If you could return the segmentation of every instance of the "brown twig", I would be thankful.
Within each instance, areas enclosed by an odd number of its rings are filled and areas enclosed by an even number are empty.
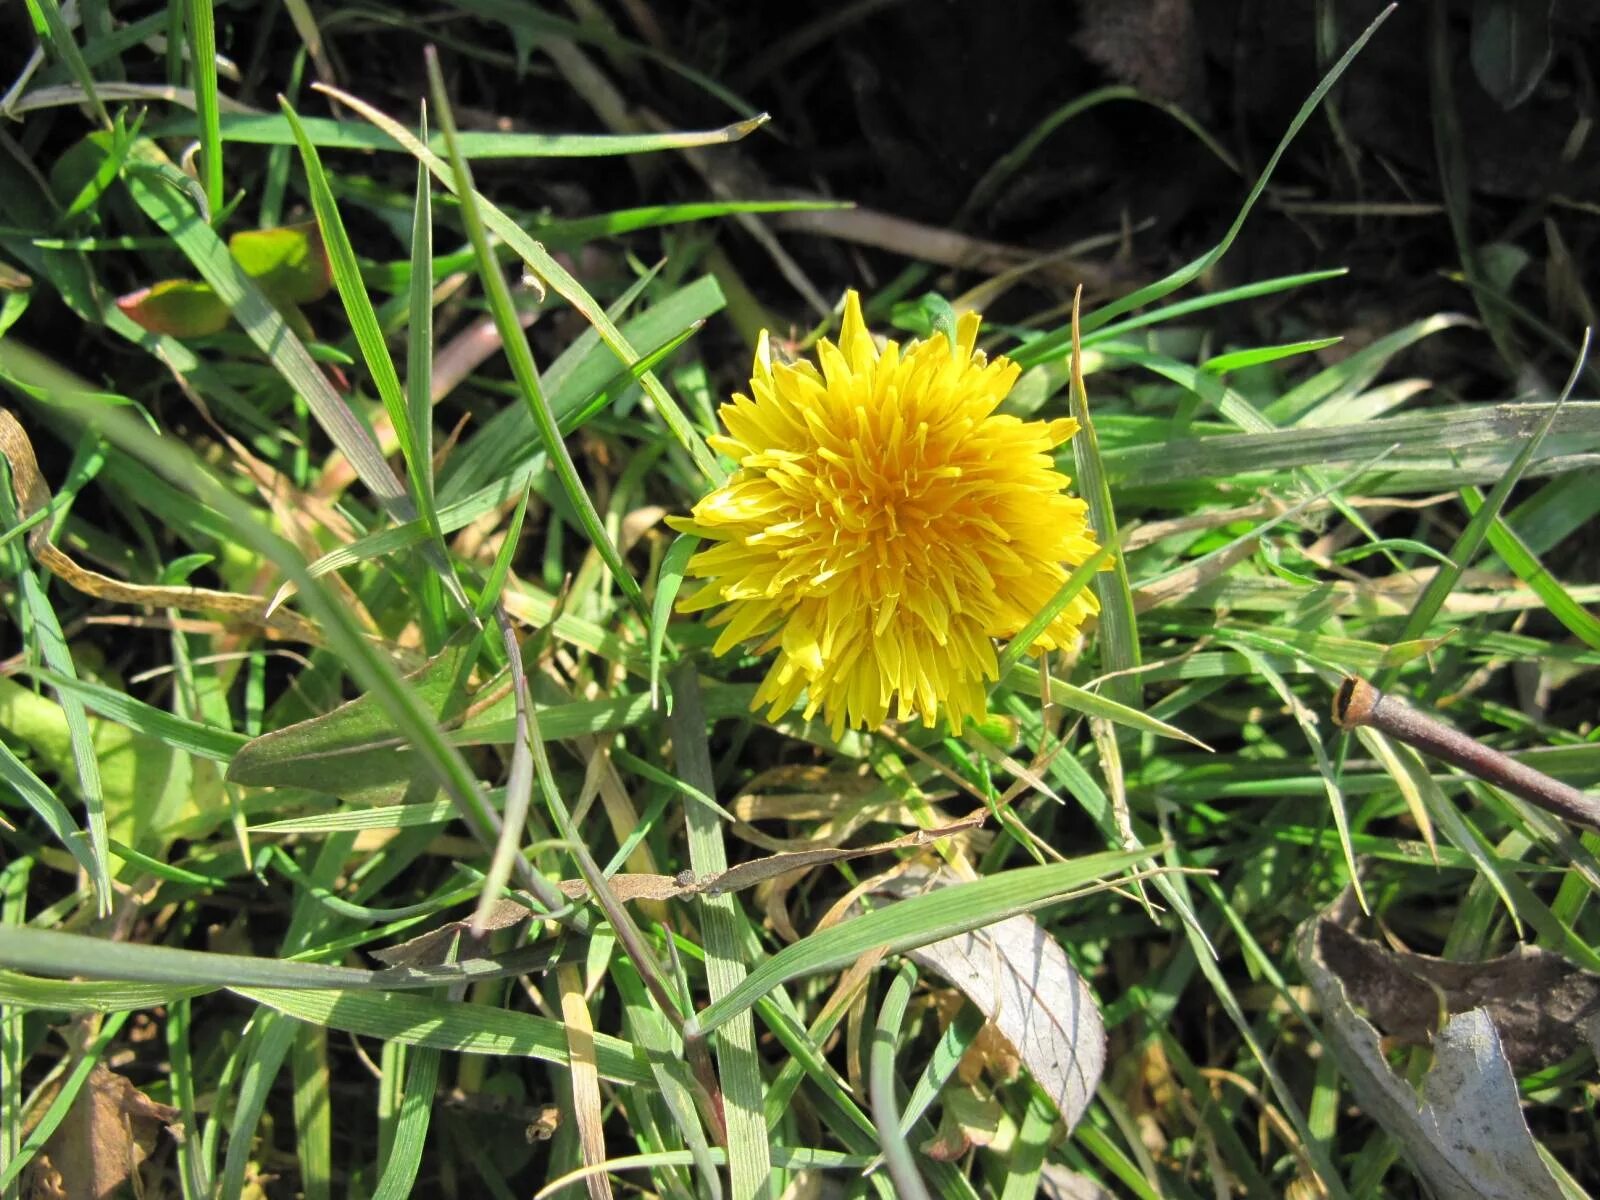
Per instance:
[[[1332,712],[1334,722],[1344,730],[1366,725],[1451,764],[1551,812],[1569,822],[1600,831],[1600,800],[1503,754],[1384,693],[1361,677],[1347,676],[1335,695]]]

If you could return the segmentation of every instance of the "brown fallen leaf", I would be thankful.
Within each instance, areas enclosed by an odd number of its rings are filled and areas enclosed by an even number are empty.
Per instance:
[[[108,1200],[122,1188],[154,1149],[163,1129],[179,1117],[177,1109],[151,1101],[125,1077],[97,1063],[62,1121],[29,1166],[27,1195],[74,1200]],[[35,1107],[40,1113],[54,1097],[46,1094]]]
[[[1350,932],[1335,921],[1323,917],[1315,929],[1316,948],[1327,968],[1339,978],[1351,1002],[1387,1035],[1408,1043],[1428,1044],[1448,1017],[1479,1008],[1488,1009],[1512,1068],[1521,1074],[1565,1059],[1587,1043],[1600,1055],[1600,977],[1575,967],[1559,955],[1534,946],[1520,946],[1510,954],[1478,963],[1454,962],[1414,953],[1394,951]]]
[[[1314,918],[1300,927],[1296,956],[1320,1008],[1319,1026],[1329,1051],[1363,1113],[1397,1141],[1431,1194],[1443,1200],[1560,1200],[1564,1193],[1541,1158],[1523,1112],[1518,1089],[1493,1021],[1482,1007],[1451,1017],[1432,1039],[1433,1061],[1419,1092],[1408,1079],[1395,1073],[1385,1057],[1377,1031],[1355,1010],[1342,980],[1326,963],[1319,948],[1329,921]]]

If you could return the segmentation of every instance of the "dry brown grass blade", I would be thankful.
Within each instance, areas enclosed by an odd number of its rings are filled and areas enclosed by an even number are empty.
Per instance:
[[[29,533],[27,543],[30,551],[42,567],[78,591],[109,602],[201,612],[226,618],[233,622],[260,627],[267,634],[319,645],[323,640],[319,627],[297,613],[280,608],[267,612],[269,601],[259,596],[194,587],[173,587],[131,584],[81,566],[49,541],[48,520],[41,520]],[[32,446],[25,431],[10,411],[0,407],[0,452],[8,461],[21,522],[48,509],[53,495],[40,474]]]
[[[578,968],[571,964],[562,964],[556,969],[561,998],[562,1016],[567,1038],[570,1066],[569,1076],[575,1117],[583,1159],[586,1165],[595,1166],[606,1161],[602,1106],[594,1044],[594,1030]],[[608,1176],[597,1171],[584,1180],[591,1200],[610,1200],[613,1194]]]

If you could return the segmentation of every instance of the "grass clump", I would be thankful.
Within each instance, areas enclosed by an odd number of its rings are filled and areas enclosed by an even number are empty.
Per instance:
[[[762,693],[763,652],[680,614],[695,545],[667,527],[731,477],[716,407],[742,380],[744,329],[780,364],[833,337],[851,279],[829,279],[811,336],[775,319],[718,233],[745,221],[790,280],[807,275],[759,219],[839,209],[686,173],[764,133],[750,105],[651,40],[529,6],[454,5],[443,23],[299,6],[246,70],[271,107],[230,101],[225,51],[247,44],[247,16],[200,0],[136,19],[30,3],[40,52],[7,98],[22,124],[0,144],[0,379],[8,393],[0,566],[12,636],[0,688],[0,1189],[139,1186],[142,1195],[667,1194],[849,1194],[1019,1197],[1091,1188],[1132,1196],[1417,1194],[1416,1151],[1378,1109],[1328,986],[1328,912],[1377,978],[1434,979],[1410,950],[1481,965],[1527,943],[1575,995],[1596,978],[1596,836],[1371,730],[1338,731],[1326,715],[1342,679],[1358,674],[1579,789],[1600,777],[1589,670],[1597,664],[1596,585],[1563,581],[1596,503],[1581,474],[1600,449],[1600,403],[1539,385],[1493,404],[1444,395],[1399,372],[1417,346],[1470,324],[1447,310],[1419,316],[1348,352],[1292,318],[1269,338],[1224,334],[1229,313],[1348,286],[1337,264],[1227,283],[1213,274],[1371,28],[1304,101],[1221,237],[1169,271],[1062,311],[1000,299],[1028,270],[967,296],[921,266],[861,293],[869,324],[970,342],[975,301],[996,302],[980,349],[1018,365],[1001,416],[1080,427],[1049,442],[1096,535],[995,643],[984,711],[960,727],[904,721],[809,720],[803,696]],[[1593,1053],[1573,1012],[1535,980],[1522,991],[1556,1026],[1504,1041],[1544,1171],[1572,1196],[1593,1183]],[[565,135],[493,127],[479,102],[524,69],[610,131]],[[343,36],[412,57],[426,105],[390,103],[327,57]],[[664,132],[626,104],[645,63],[724,117],[701,132]],[[520,178],[566,171],[593,192],[640,199],[556,215],[527,201]],[[990,201],[1061,122],[1050,121],[980,180]],[[1390,1064],[1421,1080],[1433,1027],[1411,1028]],[[1347,969],[1342,986],[1377,1020],[1383,1004]],[[852,301],[843,351],[868,348]],[[1081,654],[1065,637],[1096,612]]]

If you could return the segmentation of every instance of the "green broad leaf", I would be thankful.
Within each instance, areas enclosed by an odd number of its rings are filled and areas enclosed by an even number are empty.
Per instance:
[[[239,231],[228,239],[229,251],[242,268],[274,303],[281,306],[311,303],[327,295],[332,285],[330,262],[318,225],[315,221],[269,229]]]
[[[708,1034],[748,1008],[772,990],[793,979],[849,965],[866,952],[882,948],[897,954],[1065,900],[1071,892],[1109,877],[1159,852],[1159,847],[1135,850],[1103,852],[1061,863],[1021,868],[900,901],[803,938],[756,965],[734,989],[699,1012],[695,1022],[701,1034]]]
[[[394,993],[356,993],[351,991],[237,987],[238,994],[298,1020],[368,1036],[461,1053],[530,1057],[563,1064],[568,1061],[566,1029],[557,1021],[521,1012]],[[595,1033],[592,1037],[596,1063],[601,1076],[620,1083],[648,1084],[654,1081],[643,1051],[616,1037]]]
[[[1470,54],[1473,71],[1480,85],[1505,109],[1514,108],[1526,100],[1544,77],[1553,53],[1551,22],[1554,0],[1475,0],[1472,11]]]
[[[117,298],[116,305],[123,313],[149,332],[183,338],[201,337],[217,333],[226,328],[231,318],[231,311],[209,284],[193,280],[173,279],[159,282]]]
[[[228,782],[255,787],[299,787],[365,803],[377,803],[405,794],[414,787],[429,789],[429,794],[415,799],[432,800],[433,776],[406,747],[382,704],[374,696],[362,696],[322,715],[254,738],[234,755],[227,773]],[[406,680],[432,719],[445,726],[456,723],[475,693],[468,684],[479,652],[477,631],[463,631]]]

